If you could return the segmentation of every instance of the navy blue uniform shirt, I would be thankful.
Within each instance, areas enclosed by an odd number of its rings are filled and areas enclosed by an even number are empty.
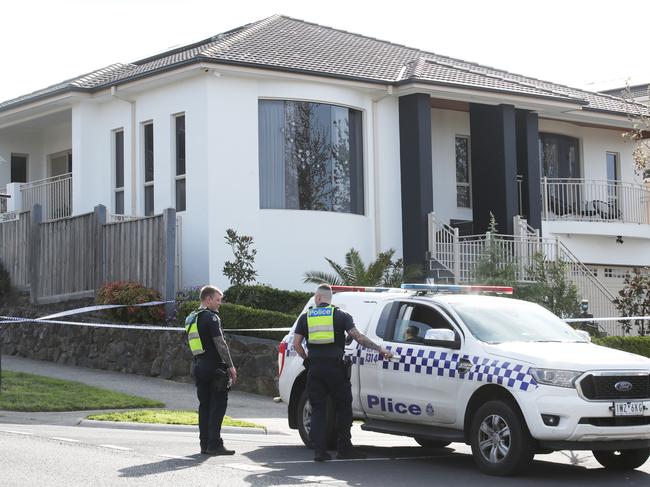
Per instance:
[[[206,309],[200,313],[197,322],[197,327],[205,352],[205,354],[200,355],[201,359],[208,359],[219,363],[223,363],[212,338],[223,337],[220,319],[217,312],[207,309]]]

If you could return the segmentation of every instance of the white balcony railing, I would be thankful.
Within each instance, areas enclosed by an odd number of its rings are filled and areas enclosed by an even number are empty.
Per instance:
[[[36,204],[41,204],[43,215],[43,220],[52,220],[66,217],[71,215],[72,207],[72,174],[69,173],[49,178],[30,182],[21,185],[22,209],[30,209]]]
[[[650,192],[642,185],[617,181],[610,181],[583,179],[571,179],[543,178],[541,190],[542,194],[542,219],[548,220],[593,221],[646,224],[650,224]]]

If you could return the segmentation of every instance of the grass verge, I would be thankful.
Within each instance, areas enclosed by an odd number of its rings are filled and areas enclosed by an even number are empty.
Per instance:
[[[11,371],[2,371],[2,382],[0,392],[0,410],[32,412],[47,412],[104,409],[115,409],[164,407],[163,403],[148,399],[86,385],[76,382]]]
[[[178,410],[139,410],[135,411],[128,411],[88,415],[87,419],[102,421],[132,422],[139,423],[151,423],[181,425],[198,425],[198,415],[196,411]],[[223,426],[254,427],[266,429],[264,426],[249,422],[238,420],[225,416],[223,422]]]

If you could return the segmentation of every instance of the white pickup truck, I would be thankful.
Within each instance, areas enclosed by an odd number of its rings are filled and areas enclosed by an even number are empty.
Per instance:
[[[650,454],[650,359],[640,356],[592,344],[584,332],[578,332],[541,306],[529,302],[494,296],[390,290],[386,292],[336,292],[332,303],[352,314],[358,329],[396,355],[392,360],[384,360],[376,352],[349,341],[344,352],[352,358],[353,417],[363,421],[362,430],[412,437],[423,447],[440,448],[454,442],[470,444],[475,462],[482,472],[497,475],[514,475],[529,465],[536,453],[549,453],[555,450],[592,450],[597,461],[609,469],[633,469],[642,465]],[[309,446],[310,407],[306,392],[306,372],[293,347],[293,329],[282,341],[279,348],[279,386],[281,398],[288,404],[289,427],[298,429],[305,444]]]

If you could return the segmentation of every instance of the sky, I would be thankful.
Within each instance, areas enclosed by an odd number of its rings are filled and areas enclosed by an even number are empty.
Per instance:
[[[275,14],[280,14],[537,78],[593,91],[633,84],[650,82],[650,64],[647,60],[647,23],[650,18],[650,1],[558,0],[464,0],[395,2],[339,0],[263,1],[243,0],[1,0],[0,8],[0,101],[10,99],[117,62],[127,63],[202,39]]]

